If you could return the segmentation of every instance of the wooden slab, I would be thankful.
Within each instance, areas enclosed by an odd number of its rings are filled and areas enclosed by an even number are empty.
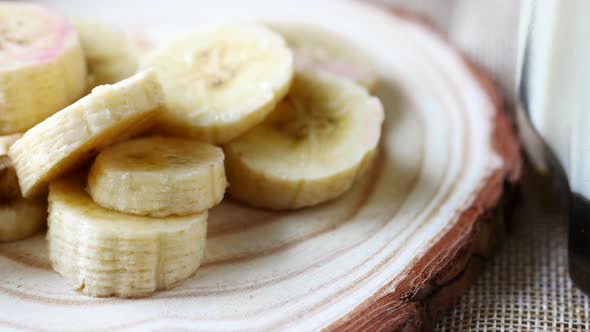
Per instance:
[[[313,208],[291,213],[281,213],[250,209],[228,200],[211,212],[205,263],[194,278],[177,288],[143,300],[89,299],[69,290],[63,279],[50,270],[43,236],[0,247],[0,328],[64,331],[69,330],[131,331],[184,329],[210,331],[251,330],[412,330],[427,329],[466,288],[502,233],[503,200],[507,199],[506,191],[520,179],[520,149],[495,87],[425,22],[405,13],[362,2],[337,0],[315,1],[283,0],[221,1],[171,1],[151,7],[141,0],[88,2],[60,0],[50,2],[70,15],[94,16],[133,29],[147,29],[148,37],[158,40],[193,25],[228,20],[256,20],[312,24],[340,33],[372,57],[382,82],[376,92],[383,100],[387,114],[380,155],[372,172],[341,199]]]

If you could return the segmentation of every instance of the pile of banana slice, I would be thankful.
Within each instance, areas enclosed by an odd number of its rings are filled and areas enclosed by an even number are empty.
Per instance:
[[[152,50],[138,52],[127,35],[99,22],[76,21],[73,25],[56,12],[36,5],[4,2],[0,4],[0,134],[5,135],[0,141],[0,242],[23,239],[48,226],[47,239],[52,266],[77,290],[88,296],[142,297],[178,285],[196,273],[205,249],[208,210],[221,202],[225,194],[253,207],[286,210],[318,205],[342,195],[369,169],[377,151],[384,115],[380,100],[370,94],[376,77],[368,61],[335,35],[326,34],[322,42],[316,29],[281,26],[273,29],[257,24],[226,24],[193,31]]]

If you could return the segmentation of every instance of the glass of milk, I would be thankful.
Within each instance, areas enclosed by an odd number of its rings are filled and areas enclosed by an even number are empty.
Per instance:
[[[566,175],[571,191],[570,203],[569,246],[569,270],[573,281],[587,292],[590,292],[590,0],[524,0],[522,14],[520,63],[523,67],[524,91],[527,100],[524,104],[532,125],[552,150]]]

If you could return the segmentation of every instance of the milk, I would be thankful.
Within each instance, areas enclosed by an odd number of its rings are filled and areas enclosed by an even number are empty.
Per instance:
[[[521,31],[521,43],[524,44],[525,31],[531,26],[528,57],[529,65],[528,89],[529,99],[529,114],[533,125],[549,145],[560,161],[569,178],[572,191],[590,196],[590,0],[531,0],[523,2],[523,16]],[[530,13],[534,6],[536,12],[531,21]],[[521,51],[520,62],[524,60]]]
[[[571,193],[568,209],[569,215],[569,268],[571,277],[577,285],[590,293],[590,0],[524,0],[523,5],[520,35],[521,47],[520,64],[527,63],[525,74],[525,89],[527,110],[532,124],[553,151],[567,175]]]

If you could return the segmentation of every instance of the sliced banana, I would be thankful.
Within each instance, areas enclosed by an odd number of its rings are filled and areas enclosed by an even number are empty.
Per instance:
[[[138,63],[140,64],[150,57],[155,50],[157,50],[158,40],[154,35],[145,33],[145,31],[137,30],[132,30],[129,34],[129,42],[132,53],[137,59]]]
[[[33,235],[45,227],[47,214],[47,203],[46,199],[29,200],[21,198],[0,203],[0,242],[15,241],[24,239]]]
[[[278,34],[262,26],[247,24],[236,24],[216,27],[206,30],[194,32],[157,51],[144,65],[155,69],[160,79],[166,96],[166,111],[161,114],[159,130],[163,133],[176,136],[184,136],[219,144],[225,143],[238,136],[262,121],[288,91],[293,74],[293,57],[283,38]]]
[[[0,202],[4,202],[20,198],[22,198],[20,191],[19,184],[16,172],[10,159],[7,155],[0,155]]]
[[[0,136],[0,203],[17,199],[22,198],[21,192],[20,191],[18,179],[12,161],[7,155],[8,149],[23,135],[19,134],[13,134],[15,135]]]
[[[377,72],[366,54],[364,54],[350,42],[338,34],[317,27],[309,26],[281,24],[276,24],[272,27],[284,36],[289,46],[293,50],[295,61],[295,65],[298,70],[317,70],[324,71],[353,80],[370,90],[375,88],[377,81]]]
[[[227,184],[225,176],[223,151],[217,147],[204,143],[182,139],[155,137],[147,137],[116,144],[100,153],[91,168],[88,178],[88,192],[96,203],[105,208],[136,215],[146,215],[158,217],[193,214],[211,208],[222,200]]]
[[[0,136],[0,157],[1,155],[5,155],[7,154],[9,149],[16,141],[22,137],[22,133],[18,133],[4,136]]]
[[[354,181],[371,163],[379,142],[384,114],[380,101],[368,94],[367,90],[352,81],[322,72],[304,72],[296,75],[291,91],[263,123],[239,138],[224,146],[226,158],[226,170],[230,186],[228,190],[230,195],[253,206],[275,209],[294,209],[318,204],[337,197],[350,188]]]
[[[128,297],[140,297],[147,296],[158,290],[169,289],[181,283],[194,274],[200,264],[206,240],[207,212],[189,216],[180,217],[156,218],[133,216],[105,209],[95,204],[84,190],[84,177],[75,176],[50,183],[48,233],[49,254],[54,270],[63,275],[75,289],[88,296],[103,297],[109,296]]]
[[[146,127],[146,123],[153,120],[158,108],[163,100],[163,95],[155,75],[151,72],[142,72],[113,85],[100,86],[94,89],[91,94],[83,98],[44,121],[25,133],[9,150],[9,155],[13,161],[20,183],[21,190],[24,197],[29,198],[39,196],[45,192],[50,181],[59,177],[79,166],[97,154],[97,150]]]
[[[43,228],[46,224],[47,208],[47,201],[45,198],[34,200],[23,199],[20,192],[18,179],[10,158],[5,153],[14,142],[20,138],[20,134],[0,137],[0,242],[13,241],[21,240],[34,234]]]
[[[86,91],[86,66],[78,35],[64,18],[51,10],[36,5],[13,2],[0,2],[0,134],[8,134],[25,131],[76,100]]]
[[[79,34],[88,67],[89,86],[92,87],[105,84],[112,84],[131,76],[138,70],[138,58],[133,49],[127,33],[120,31],[105,23],[98,21],[77,18],[71,20],[73,26]]]

